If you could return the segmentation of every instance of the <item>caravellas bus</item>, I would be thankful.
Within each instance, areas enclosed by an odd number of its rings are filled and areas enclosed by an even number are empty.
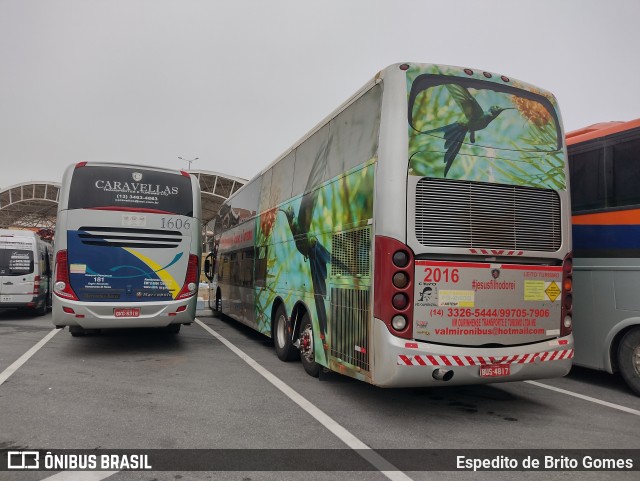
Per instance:
[[[556,101],[552,94],[502,75],[474,69],[422,64],[398,64],[387,67],[284,154],[225,202],[216,220],[215,262],[208,262],[215,308],[273,338],[277,354],[283,361],[299,357],[308,374],[317,375],[322,367],[381,386],[421,386],[439,384],[469,384],[565,376],[572,363],[570,210],[563,130]]]
[[[55,260],[53,322],[56,327],[70,326],[71,335],[81,335],[88,329],[165,326],[169,331],[177,333],[182,325],[193,322],[196,308],[201,250],[201,201],[198,180],[183,171],[124,164],[81,162],[66,169],[61,187],[55,237]]]

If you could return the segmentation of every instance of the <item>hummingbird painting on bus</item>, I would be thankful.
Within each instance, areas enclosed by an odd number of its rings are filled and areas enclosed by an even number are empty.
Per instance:
[[[517,88],[523,84],[503,76],[485,75],[486,80],[461,77],[457,68],[455,76],[444,67],[434,67],[426,69],[415,67],[407,71],[408,103],[409,163],[410,175],[547,188],[566,188],[562,137],[555,98],[546,92],[530,92]]]

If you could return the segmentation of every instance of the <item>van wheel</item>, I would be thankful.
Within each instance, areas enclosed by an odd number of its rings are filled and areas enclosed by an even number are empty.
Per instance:
[[[87,332],[86,330],[79,326],[70,326],[69,329],[70,334],[74,337],[78,337],[85,336]]]
[[[618,350],[618,364],[622,377],[630,388],[638,395],[640,395],[640,327],[636,327],[625,334],[620,343]]]
[[[181,326],[181,324],[169,324],[165,329],[165,331],[172,334],[176,334],[180,332]]]
[[[284,307],[281,303],[276,311],[273,321],[273,336],[276,353],[279,359],[286,362],[298,359],[300,352],[293,344],[290,329],[290,325],[287,319],[286,312]]]
[[[318,377],[319,375],[321,366],[315,362],[314,339],[313,327],[308,313],[305,313],[302,319],[300,335],[300,351],[301,361],[306,372],[313,377]]]
[[[35,309],[35,315],[40,316],[44,316],[47,312],[47,303],[46,298],[44,301],[43,299],[41,306]]]

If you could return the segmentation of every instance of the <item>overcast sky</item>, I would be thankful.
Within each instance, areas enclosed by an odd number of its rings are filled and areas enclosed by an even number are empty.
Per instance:
[[[0,0],[0,188],[28,181],[59,181],[66,165],[80,161],[109,161],[186,168],[188,163],[178,160],[198,157],[191,167],[250,179],[383,68],[397,62],[440,63],[489,70],[551,90],[558,97],[566,132],[602,121],[640,118],[640,0],[129,0]]]

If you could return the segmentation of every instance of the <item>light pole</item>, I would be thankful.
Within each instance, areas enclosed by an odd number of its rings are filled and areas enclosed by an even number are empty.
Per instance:
[[[178,155],[178,159],[183,160],[187,162],[188,162],[189,166],[188,165],[188,170],[191,170],[191,163],[194,161],[199,159],[200,158],[196,157],[192,159],[185,159],[179,156]]]

